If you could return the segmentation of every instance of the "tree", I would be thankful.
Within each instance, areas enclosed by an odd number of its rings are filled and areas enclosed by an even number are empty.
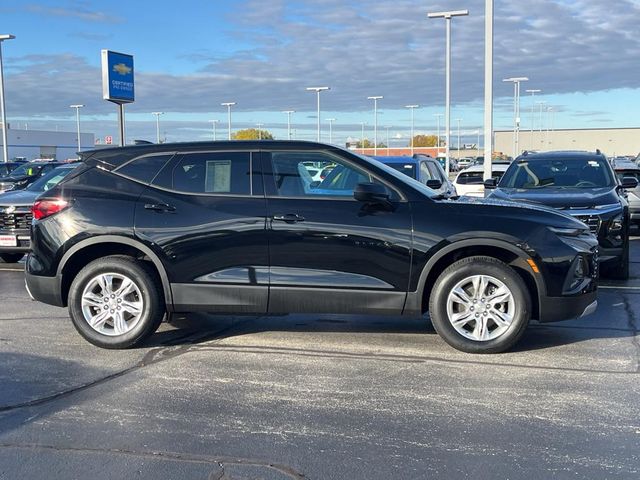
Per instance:
[[[260,140],[258,139],[267,140],[273,140],[274,137],[269,131],[260,129],[252,128],[237,131],[237,132],[232,135],[232,139],[237,140]]]
[[[358,148],[374,148],[374,142],[369,140],[370,139],[364,139],[364,146],[362,140],[359,140],[355,142],[355,147]],[[377,146],[377,148],[386,148],[386,144],[382,143],[384,142],[379,142]]]
[[[413,139],[414,143],[414,147],[433,147],[437,146],[437,135],[415,135]]]

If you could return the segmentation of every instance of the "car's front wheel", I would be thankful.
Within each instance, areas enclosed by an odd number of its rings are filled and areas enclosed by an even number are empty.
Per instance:
[[[94,345],[104,348],[117,349],[130,347],[139,343],[152,334],[159,326],[165,313],[165,308],[162,296],[162,285],[145,263],[126,256],[109,256],[91,262],[79,272],[71,284],[68,301],[70,316],[74,326],[83,337]]]
[[[445,341],[456,349],[471,353],[498,353],[509,349],[519,340],[529,323],[531,312],[531,301],[529,292],[522,278],[509,266],[495,258],[483,256],[475,256],[462,259],[454,263],[444,270],[435,283],[430,296],[429,311],[434,328]]]

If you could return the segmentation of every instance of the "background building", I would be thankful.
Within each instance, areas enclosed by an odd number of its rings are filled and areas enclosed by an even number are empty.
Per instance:
[[[38,131],[40,130],[13,129],[9,128],[7,132],[8,134],[8,142],[9,160],[13,159],[17,157],[24,157],[28,160],[39,158],[50,158],[60,160],[77,157],[77,132]],[[94,147],[94,133],[81,133],[80,136],[82,149],[89,149]],[[2,137],[0,134],[0,150],[2,145]],[[0,154],[0,161],[2,161],[1,152]]]
[[[540,151],[557,150],[582,150],[593,151],[599,149],[608,156],[623,155],[637,155],[640,151],[640,128],[593,128],[591,129],[574,129],[534,130],[532,135],[531,130],[521,130],[519,136],[519,151],[536,150]],[[513,130],[495,131],[495,151],[511,155],[513,151]]]

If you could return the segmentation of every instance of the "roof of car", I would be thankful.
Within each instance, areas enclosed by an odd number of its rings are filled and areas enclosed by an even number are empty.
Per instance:
[[[415,158],[404,156],[370,156],[373,158],[384,163],[410,163],[414,164],[422,160],[427,160],[430,159],[426,157],[424,158]]]
[[[460,174],[465,173],[469,173],[484,172],[484,165],[474,165],[463,170],[458,173]],[[498,164],[492,164],[492,171],[506,171],[510,164],[500,163]]]
[[[614,165],[614,170],[640,170],[640,166],[639,166],[633,162],[628,160],[626,161],[616,161]]]
[[[549,151],[533,153],[524,152],[526,153],[517,157],[516,161],[525,161],[554,158],[556,159],[577,158],[597,158],[604,159],[605,157],[598,151],[594,152],[575,150],[560,150],[558,151]]]

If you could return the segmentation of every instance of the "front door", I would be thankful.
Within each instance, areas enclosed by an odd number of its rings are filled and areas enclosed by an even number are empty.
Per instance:
[[[399,193],[387,186],[393,200],[393,208],[371,207],[353,199],[353,191],[357,183],[379,181],[371,173],[333,152],[319,151],[276,151],[263,153],[263,165],[268,208],[268,227],[270,270],[270,288],[269,311],[273,313],[302,312],[359,313],[364,312],[398,314],[402,312],[409,280],[411,253],[411,215],[409,203],[403,201]],[[328,171],[324,180],[314,181],[309,173],[309,169]]]
[[[258,155],[247,152],[205,152],[181,152],[165,165],[142,195],[137,204],[135,222],[136,235],[157,251],[166,268],[171,285],[176,311],[201,310],[223,312],[265,313],[267,309],[268,291],[268,254],[266,234],[266,205]]]

